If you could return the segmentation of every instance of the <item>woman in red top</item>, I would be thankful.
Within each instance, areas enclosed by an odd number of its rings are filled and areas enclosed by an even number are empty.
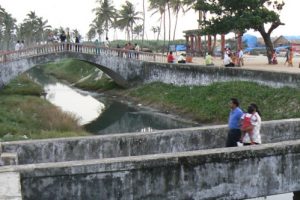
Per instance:
[[[174,63],[175,57],[174,59],[173,53],[174,52],[170,51],[167,57],[167,62],[170,63]]]

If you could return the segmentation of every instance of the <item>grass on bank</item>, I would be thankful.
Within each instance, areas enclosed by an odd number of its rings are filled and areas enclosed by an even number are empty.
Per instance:
[[[179,87],[177,86],[159,83],[154,83],[134,88],[127,92],[128,95],[147,105],[152,105],[161,108],[165,111],[174,112],[191,118],[199,122],[206,123],[227,123],[229,111],[229,104],[230,98],[235,97],[239,99],[241,103],[241,107],[246,110],[248,105],[253,102],[258,105],[262,113],[262,120],[271,120],[291,118],[296,118],[300,117],[300,90],[286,87],[282,88],[272,88],[267,86],[263,86],[256,83],[239,81],[237,82],[229,82],[217,83],[207,86],[196,86],[192,87],[186,86]]]
[[[72,84],[76,87],[86,90],[91,90],[95,91],[99,90],[103,91],[112,89],[118,87],[115,82],[110,79],[110,78],[97,68],[93,65],[82,61],[71,59],[67,59],[60,62],[49,63],[42,65],[41,69],[43,69],[45,73],[50,74],[54,76],[59,79],[64,80]]]
[[[36,139],[60,137],[78,136],[87,135],[89,133],[84,132],[78,124],[76,118],[60,111],[60,109],[40,97],[42,90],[40,86],[32,82],[27,75],[23,74],[14,80],[2,90],[0,92],[0,138],[3,140],[14,140],[30,138]]]

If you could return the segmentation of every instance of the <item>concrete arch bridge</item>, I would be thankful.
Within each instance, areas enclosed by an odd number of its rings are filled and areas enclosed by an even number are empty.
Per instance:
[[[300,74],[262,71],[239,68],[209,67],[197,64],[191,63],[184,64],[166,63],[166,55],[131,51],[126,51],[122,49],[99,47],[93,45],[73,44],[59,44],[43,45],[25,49],[20,51],[16,51],[0,54],[0,88],[9,83],[13,78],[37,65],[46,63],[59,61],[63,59],[69,58],[81,60],[90,63],[94,65],[108,75],[118,84],[124,87],[128,87],[138,82],[148,83],[153,82],[160,82],[178,85],[207,85],[214,82],[227,81],[234,81],[238,80],[255,82],[276,87],[288,86],[293,87],[300,87]]]

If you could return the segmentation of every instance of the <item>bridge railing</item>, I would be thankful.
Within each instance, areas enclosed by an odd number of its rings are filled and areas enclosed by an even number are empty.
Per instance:
[[[0,62],[9,62],[40,55],[44,55],[53,53],[66,52],[75,52],[85,54],[102,55],[116,57],[120,57],[126,59],[133,59],[151,62],[159,62],[163,63],[166,62],[166,56],[162,54],[150,53],[140,51],[136,51],[128,50],[117,48],[112,48],[102,47],[94,45],[89,45],[73,43],[56,43],[50,44],[41,45],[16,51],[11,51],[3,53],[0,53]]]

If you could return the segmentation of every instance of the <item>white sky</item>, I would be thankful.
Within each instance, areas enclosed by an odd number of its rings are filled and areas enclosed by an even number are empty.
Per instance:
[[[31,11],[35,11],[38,16],[48,20],[48,24],[55,28],[59,28],[61,26],[65,28],[68,27],[72,30],[76,28],[80,31],[81,35],[85,36],[93,19],[94,19],[95,15],[92,11],[92,9],[98,6],[95,0],[0,0],[0,5],[17,20],[17,24],[21,23],[26,16]],[[300,17],[300,0],[285,0],[286,4],[281,14],[281,19],[286,25],[276,29],[271,36],[290,35],[300,35],[300,30],[298,20]],[[197,27],[197,14],[192,10],[188,13],[179,19],[176,36],[177,39],[183,39],[183,30],[196,29]],[[146,18],[146,30],[148,39],[153,39],[153,34],[151,31],[151,26],[158,26],[158,15],[151,17],[152,11],[148,12]],[[135,5],[138,11],[142,11],[142,0],[128,0]],[[121,39],[125,39],[123,34],[119,33],[118,37],[111,30],[110,34],[110,38]],[[124,4],[126,0],[111,0],[119,10],[120,5]],[[175,20],[175,15],[173,19]]]

